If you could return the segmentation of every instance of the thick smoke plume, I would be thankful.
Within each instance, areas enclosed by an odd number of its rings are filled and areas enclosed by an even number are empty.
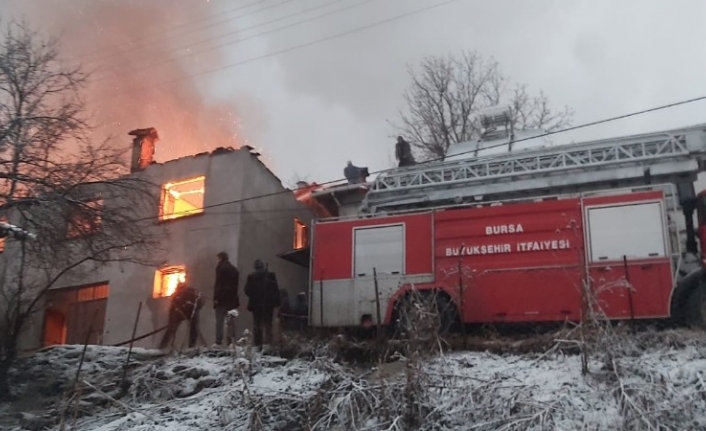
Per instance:
[[[221,64],[218,33],[230,33],[234,29],[214,24],[223,20],[216,5],[206,0],[191,1],[163,0],[80,0],[62,1],[16,0],[10,3],[10,14],[4,13],[3,24],[11,18],[24,19],[32,28],[60,38],[62,54],[67,60],[79,62],[92,73],[91,82],[84,95],[95,127],[96,140],[109,135],[116,139],[116,145],[128,145],[131,139],[126,133],[135,128],[155,127],[160,135],[155,156],[159,162],[213,149],[220,146],[237,147],[245,143],[241,138],[236,101],[220,102],[208,101],[204,95],[211,76],[193,79],[192,75]],[[228,16],[249,13],[244,9]],[[222,7],[232,11],[239,5]],[[194,43],[211,39],[205,43]]]

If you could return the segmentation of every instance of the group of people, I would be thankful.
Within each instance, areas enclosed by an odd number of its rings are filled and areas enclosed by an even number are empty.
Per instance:
[[[300,294],[294,307],[289,304],[288,296],[284,290],[280,291],[275,274],[269,271],[260,259],[254,261],[254,271],[248,275],[244,290],[248,300],[247,310],[253,314],[253,340],[256,347],[263,347],[263,334],[266,343],[271,343],[273,338],[273,321],[275,309],[280,308],[280,316],[290,323],[289,327],[302,327],[305,323],[304,319],[307,314],[306,298]],[[213,299],[213,305],[216,317],[215,345],[220,346],[225,341],[227,345],[236,341],[235,322],[240,307],[239,288],[239,271],[229,260],[227,253],[221,251],[217,256],[216,276]],[[181,322],[185,321],[189,322],[189,347],[195,346],[199,336],[199,314],[205,302],[200,292],[185,281],[179,284],[172,296],[167,327],[159,348],[166,348],[172,341]],[[395,155],[400,167],[412,166],[416,164],[410,145],[402,136],[398,136],[395,151]],[[345,177],[351,185],[364,182],[369,173],[367,168],[354,166],[350,160],[344,170]]]
[[[270,344],[273,339],[273,322],[275,310],[282,306],[282,297],[275,274],[269,271],[263,262],[259,259],[254,262],[254,271],[248,275],[244,288],[244,292],[248,299],[247,310],[253,314],[253,344],[260,349],[263,345],[263,334],[265,344]],[[230,262],[227,252],[221,252],[217,254],[218,261],[215,272],[215,283],[213,295],[213,306],[216,318],[215,346],[237,342],[235,322],[240,306],[239,288],[240,276],[238,269]],[[179,325],[185,321],[189,323],[189,347],[194,347],[200,335],[199,326],[199,316],[205,302],[200,292],[186,281],[178,285],[172,297],[166,331],[160,344],[161,349],[166,348],[173,340]]]
[[[395,148],[395,156],[398,161],[398,167],[406,167],[415,165],[416,162],[412,152],[411,145],[402,136],[398,136]],[[348,161],[345,169],[344,167],[344,175],[349,184],[357,184],[364,183],[369,175],[368,168],[355,166],[351,161]]]

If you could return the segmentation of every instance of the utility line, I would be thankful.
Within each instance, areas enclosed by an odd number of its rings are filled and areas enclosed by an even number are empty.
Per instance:
[[[521,142],[529,140],[594,126],[653,112],[700,101],[706,100],[706,95],[685,100],[654,107],[617,116],[615,116],[562,129],[548,132],[532,137],[515,140],[513,143]],[[203,209],[213,208],[265,198],[285,194],[290,194],[294,191],[307,189],[303,187],[292,190],[289,189],[271,193],[252,196],[244,198],[204,206]],[[319,186],[329,185],[345,181],[345,178],[328,181],[316,184]],[[399,168],[389,168],[372,172],[371,175],[381,174],[397,170]],[[151,216],[132,220],[135,222],[159,219],[159,216]],[[443,158],[436,158],[421,162],[416,166],[436,162],[443,161]],[[488,149],[506,145],[506,143],[485,147]],[[472,150],[459,153],[457,155],[470,154],[477,150]],[[493,159],[501,156],[497,155],[486,159]],[[565,147],[571,147],[568,143]]]
[[[529,140],[575,130],[610,122],[665,109],[678,106],[696,102],[706,100],[706,95],[694,98],[655,107],[605,119],[566,128],[558,130],[546,132],[536,136],[514,140],[512,144]],[[506,142],[485,147],[479,150],[491,149],[506,145]],[[453,156],[468,154],[478,151],[476,150],[464,151]],[[426,162],[443,161],[445,158],[438,158],[425,161]],[[492,159],[498,156],[494,156],[487,159]]]
[[[292,1],[294,0],[287,0],[273,5],[231,18],[212,23],[167,37],[165,35],[180,28],[187,27],[202,22],[206,22],[216,18],[222,18],[222,17],[257,4],[262,0],[257,0],[245,5],[203,18],[198,20],[186,22],[172,27],[162,31],[155,32],[131,41],[138,44],[130,49],[140,49],[158,42],[163,42],[172,37],[187,34],[214,26],[229,22],[234,19],[245,17]],[[104,48],[81,54],[76,55],[89,63],[94,63],[105,58],[110,58],[113,54],[112,50],[107,50]],[[114,45],[113,48],[120,48],[120,46]]]
[[[214,26],[222,24],[229,23],[241,18],[245,18],[267,10],[276,8],[288,3],[290,3],[295,0],[286,0],[248,13],[242,14],[235,17],[216,22],[216,23],[207,25],[200,28],[185,32],[175,34],[175,35],[162,39],[156,39],[150,42],[131,49],[132,50],[138,50],[138,59],[143,56],[139,56],[139,51],[151,46],[152,45],[167,43],[169,38],[177,37],[181,37],[187,34],[193,33],[202,29],[207,29]],[[100,58],[89,63],[95,63],[104,60],[109,60],[113,55],[109,52],[105,52],[105,58]],[[226,33],[220,37],[227,36],[236,33],[238,31]],[[189,46],[204,42],[200,41],[195,43],[189,43]],[[220,38],[219,36],[214,39]]]
[[[283,30],[291,28],[307,23],[354,8],[370,3],[378,0],[365,0],[358,3],[350,5],[299,21],[243,38],[217,45],[209,47],[203,50],[188,52],[184,55],[172,57],[168,59],[149,63],[139,68],[131,70],[131,73],[138,73],[169,62],[186,58],[212,51],[228,46],[239,44],[245,41]],[[195,42],[187,46],[187,48],[219,39],[223,37],[235,34],[277,22],[309,12],[327,7],[336,2],[340,2],[345,0],[333,0],[332,2],[323,5],[319,5],[268,21],[247,27],[219,36]],[[113,79],[107,77],[93,82],[103,82]]]
[[[156,88],[182,81],[188,79],[196,78],[219,72],[281,54],[316,45],[380,26],[446,5],[459,1],[460,0],[447,0],[428,6],[424,7],[389,18],[329,36],[324,38],[317,39],[303,44],[293,46],[244,60],[185,76],[147,86],[139,87],[122,91],[113,95],[109,98],[94,100],[96,102],[112,100],[117,96],[153,90]]]

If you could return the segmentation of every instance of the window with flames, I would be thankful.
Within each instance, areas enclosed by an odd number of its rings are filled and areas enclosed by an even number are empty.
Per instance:
[[[73,205],[69,210],[69,214],[67,220],[67,237],[71,239],[93,234],[101,231],[102,223],[103,199],[98,198],[87,200],[79,205]]]
[[[304,223],[298,219],[294,219],[294,242],[293,246],[294,250],[302,249],[308,246],[309,235],[308,234],[308,226]]]
[[[162,186],[161,200],[160,205],[160,220],[170,220],[200,214],[204,212],[205,177],[200,175],[199,177],[167,183]]]
[[[76,299],[79,302],[85,302],[109,298],[109,284],[99,284],[95,285],[81,288],[76,291],[77,296]]]
[[[169,297],[173,295],[179,283],[185,282],[186,278],[186,270],[185,266],[182,265],[178,266],[170,266],[156,271],[154,284],[153,297],[157,298],[164,297]]]

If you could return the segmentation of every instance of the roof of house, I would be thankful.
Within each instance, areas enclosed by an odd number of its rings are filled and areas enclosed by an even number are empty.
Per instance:
[[[182,161],[186,159],[193,159],[208,156],[216,156],[234,153],[240,151],[246,151],[255,158],[265,169],[268,172],[281,184],[283,188],[286,188],[280,178],[269,168],[268,168],[260,158],[262,154],[253,147],[249,145],[244,145],[239,148],[227,147],[218,147],[211,151],[202,152],[177,158],[161,162],[152,162],[150,166],[156,165],[165,166],[171,163]]]

